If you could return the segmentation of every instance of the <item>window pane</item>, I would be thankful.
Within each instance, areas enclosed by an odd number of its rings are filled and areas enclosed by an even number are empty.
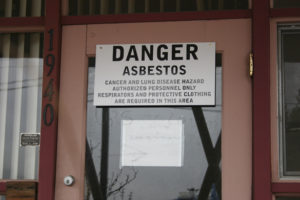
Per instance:
[[[102,199],[114,200],[131,199],[155,200],[178,199],[196,199],[221,200],[221,160],[222,96],[222,67],[216,67],[216,88],[217,102],[215,107],[120,107],[108,108],[94,107],[93,102],[94,76],[95,72],[94,63],[92,60],[89,69],[87,104],[87,123],[86,176],[85,200]],[[177,128],[183,127],[180,138],[168,134],[178,133],[178,129],[173,126],[165,128],[171,122],[177,124]],[[153,123],[157,126],[152,125],[147,129],[137,129],[145,123]],[[219,53],[216,64],[221,64],[221,57]],[[177,148],[178,140],[182,146]],[[175,150],[169,152],[167,147]],[[143,131],[151,129],[156,131]],[[178,157],[182,162],[178,163]]]
[[[45,0],[1,0],[0,3],[0,17],[20,17],[39,16],[43,16],[44,14],[44,10]]]
[[[214,10],[239,9],[248,9],[248,0],[91,0],[87,1],[83,0],[65,0],[69,2],[69,15],[92,15],[107,14],[134,13],[169,12],[182,12],[191,11]]]
[[[40,33],[22,33],[18,34],[0,34],[0,122],[0,179],[33,179],[37,178],[38,169],[39,147],[35,146],[20,146],[20,139],[21,133],[31,133],[36,134],[40,132],[42,74],[43,68],[42,53],[43,35]]]
[[[280,28],[281,60],[280,72],[281,84],[280,90],[281,98],[281,103],[280,107],[282,119],[281,128],[281,137],[282,161],[281,165],[282,169],[282,176],[295,175],[300,175],[300,162],[299,158],[300,154],[300,89],[300,56],[299,52],[300,40],[300,29],[287,26]]]
[[[274,8],[287,8],[300,7],[300,1],[298,0],[274,0]]]

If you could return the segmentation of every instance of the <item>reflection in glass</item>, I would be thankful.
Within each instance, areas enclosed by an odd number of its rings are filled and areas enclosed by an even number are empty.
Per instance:
[[[89,66],[89,76],[87,112],[87,132],[86,165],[86,177],[85,200],[97,200],[128,200],[132,199],[143,200],[178,200],[182,199],[191,200],[198,199],[217,200],[221,200],[221,130],[222,96],[221,92],[222,88],[222,67],[216,67],[216,80],[217,102],[215,107],[127,107],[101,108],[93,106],[94,66]],[[183,125],[183,147],[182,151],[183,159],[182,165],[175,166],[162,166],[167,162],[159,162],[154,166],[122,166],[121,158],[123,141],[122,140],[122,131],[124,120],[128,120],[125,122],[144,120],[156,120],[161,122],[161,124],[167,124],[168,120],[175,120]],[[135,159],[140,159],[148,153],[145,149],[139,147],[132,142],[130,148],[132,148],[132,152],[128,151],[128,158],[136,156]],[[163,135],[154,133],[152,136],[146,135],[146,136],[130,139],[151,140],[155,139],[160,142],[172,142],[171,139],[168,141]],[[220,59],[220,54],[216,57]]]
[[[280,67],[281,75],[281,100],[282,120],[282,135],[283,169],[283,175],[300,175],[300,162],[299,158],[300,154],[300,90],[300,57],[299,53],[300,37],[300,33],[299,29],[294,29],[282,28],[281,31],[281,69]]]
[[[28,17],[35,16],[33,17],[43,16],[44,14],[44,12],[45,0],[33,0],[35,1],[29,0],[16,0],[18,1],[12,0],[1,0],[0,3],[0,17]]]
[[[19,34],[0,34],[0,179],[33,179],[37,178],[38,169],[39,147],[34,147],[28,146],[24,147],[20,147],[19,142],[20,133],[40,133],[42,79],[43,67],[42,53],[43,35],[39,33],[21,33]]]
[[[276,197],[276,200],[300,200],[300,197]]]
[[[82,0],[69,0],[69,11],[68,15],[93,15],[116,14],[141,13],[147,13],[170,12],[183,12],[192,11],[215,10],[238,9],[248,9],[248,0],[184,0],[92,0],[88,1]]]
[[[287,8],[300,7],[300,1],[298,0],[274,0],[274,8]]]

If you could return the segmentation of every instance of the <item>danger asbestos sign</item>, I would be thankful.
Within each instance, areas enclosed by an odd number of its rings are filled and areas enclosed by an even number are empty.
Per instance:
[[[211,42],[207,43],[181,43],[129,44],[123,45],[119,44],[105,45],[96,45],[96,64],[95,75],[94,98],[94,105],[99,106],[188,106],[195,105],[210,106],[215,105],[215,43]]]

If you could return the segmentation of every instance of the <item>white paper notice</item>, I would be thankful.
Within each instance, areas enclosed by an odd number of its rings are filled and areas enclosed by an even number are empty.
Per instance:
[[[174,167],[178,167],[182,166],[183,162],[184,137],[183,132],[183,127],[182,120],[122,120],[122,130],[121,153],[121,166],[147,166]]]

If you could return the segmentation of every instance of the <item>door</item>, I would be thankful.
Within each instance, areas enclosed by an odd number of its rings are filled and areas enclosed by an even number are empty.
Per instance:
[[[251,51],[251,21],[247,19],[237,19],[235,20],[197,21],[140,23],[63,26],[59,113],[56,180],[55,193],[56,199],[109,199],[223,199],[227,200],[238,199],[251,199],[251,168],[252,164],[251,145],[252,132],[251,93],[251,79],[249,75],[249,55]],[[201,107],[197,106],[189,107],[108,107],[100,108],[92,105],[94,73],[94,59],[96,52],[96,45],[101,44],[175,43],[187,43],[190,42],[216,42],[217,63],[221,66],[216,66],[216,107]],[[162,136],[156,141],[148,135],[134,139],[144,140],[140,151],[128,151],[124,154],[125,144],[129,142],[137,147],[131,137],[126,137],[126,129],[129,133],[155,129],[152,127],[158,127],[157,132],[174,132],[178,133],[176,140],[168,147],[176,149],[166,154],[171,156],[156,155],[162,159],[152,166],[154,160],[142,161],[136,165],[127,163],[129,157],[133,155],[138,159],[142,156],[149,155],[152,148],[158,148],[162,155],[167,152],[160,146],[154,146],[161,142],[169,142],[175,138]],[[73,176],[75,181],[72,186],[66,186],[63,179],[69,175]],[[179,161],[177,164],[171,164],[167,161]]]

